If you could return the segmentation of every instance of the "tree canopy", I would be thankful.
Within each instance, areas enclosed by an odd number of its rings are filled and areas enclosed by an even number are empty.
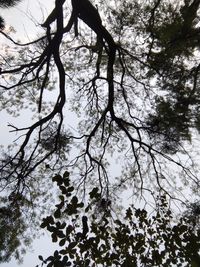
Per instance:
[[[26,109],[31,118],[28,125],[25,121],[23,127],[9,122],[10,133],[15,133],[15,141],[1,152],[0,165],[0,187],[2,191],[0,211],[4,222],[8,220],[7,215],[12,209],[11,226],[7,236],[2,235],[3,244],[11,244],[12,248],[6,245],[0,248],[3,252],[8,248],[6,261],[20,244],[19,240],[29,227],[41,220],[41,214],[48,208],[47,199],[51,200],[51,176],[56,173],[61,175],[66,169],[79,197],[88,200],[92,188],[98,188],[98,201],[105,201],[113,211],[121,212],[118,206],[125,194],[125,201],[134,201],[141,200],[144,205],[155,207],[155,219],[147,218],[146,210],[137,209],[136,204],[131,211],[137,223],[130,214],[125,222],[114,220],[115,232],[104,231],[113,241],[112,246],[119,246],[114,242],[119,242],[117,232],[121,229],[126,232],[125,238],[138,238],[136,255],[129,260],[137,266],[149,266],[163,266],[178,255],[170,255],[172,239],[177,245],[175,249],[182,261],[193,260],[191,255],[181,242],[185,245],[190,229],[190,222],[183,219],[174,226],[169,226],[169,222],[172,218],[168,211],[168,203],[187,206],[188,202],[198,201],[199,179],[198,152],[198,137],[200,129],[199,104],[199,31],[199,0],[188,1],[140,0],[111,1],[65,0],[55,0],[54,8],[47,18],[39,23],[42,33],[29,42],[24,43],[2,29],[0,33],[5,39],[7,49],[1,53],[0,109],[14,117],[21,116]],[[124,240],[121,240],[120,251],[122,258],[111,256],[111,246],[104,243],[105,253],[109,253],[104,258],[105,262],[96,262],[95,256],[89,260],[111,267],[115,260],[120,264],[126,264],[124,258],[129,259],[123,253]],[[148,231],[152,231],[157,241],[161,240],[157,249],[151,245]],[[198,253],[198,233],[193,230],[190,242],[196,242],[195,258]],[[158,263],[163,242],[169,242],[163,255],[163,261]],[[86,239],[90,249],[105,238],[99,236],[99,242]],[[140,236],[131,233],[131,223],[136,223]],[[143,258],[138,258],[145,243],[150,245],[150,252],[143,251]],[[157,217],[159,200],[164,210],[161,219]],[[161,232],[150,227],[153,220],[162,228]],[[92,216],[82,215],[85,211],[81,210],[81,218],[87,218],[95,225]],[[101,229],[96,226],[91,230],[101,236]],[[67,191],[67,183],[60,188],[64,196]],[[49,224],[55,224],[47,220],[46,228],[54,233]],[[13,225],[19,225],[19,233],[15,232]],[[73,198],[74,206],[78,205],[78,198]],[[144,223],[145,229],[142,234],[139,229]],[[113,257],[112,265],[105,261]],[[132,249],[127,243],[126,251]],[[147,257],[155,262],[146,262]],[[181,232],[181,240],[176,236]],[[10,6],[1,2],[3,7]],[[175,232],[171,238],[170,231]],[[31,219],[27,224],[26,217]],[[25,238],[24,243],[31,241]],[[78,238],[73,245],[77,246]],[[95,248],[101,255],[102,251]]]

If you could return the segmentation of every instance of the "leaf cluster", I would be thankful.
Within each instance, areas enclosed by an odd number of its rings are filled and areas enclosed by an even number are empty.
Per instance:
[[[52,242],[58,242],[61,249],[45,260],[41,255],[39,258],[43,265],[58,267],[71,266],[83,267],[90,266],[129,266],[133,267],[146,266],[196,266],[200,260],[199,253],[200,247],[200,243],[199,239],[200,235],[199,231],[195,233],[192,229],[188,219],[182,218],[176,222],[173,221],[173,215],[168,206],[166,196],[162,194],[158,199],[158,206],[151,216],[145,209],[135,208],[131,206],[127,208],[123,216],[115,218],[106,212],[102,213],[101,220],[94,216],[94,199],[98,202],[100,197],[97,187],[90,192],[87,204],[80,202],[75,194],[75,190],[72,186],[67,172],[67,176],[55,176],[52,180],[56,181],[61,192],[60,199],[60,203],[55,206],[56,208],[54,214],[44,218],[41,227],[47,229],[52,235]]]

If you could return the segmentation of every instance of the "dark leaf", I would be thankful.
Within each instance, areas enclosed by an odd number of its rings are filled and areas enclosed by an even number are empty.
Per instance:
[[[42,261],[43,261],[43,257],[40,255],[37,257]]]

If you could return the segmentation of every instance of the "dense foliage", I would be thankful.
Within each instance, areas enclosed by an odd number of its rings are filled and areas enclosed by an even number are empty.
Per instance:
[[[137,254],[130,259],[137,264],[152,260],[149,264],[172,264],[176,257],[169,252],[170,242],[175,241],[175,250],[183,261],[192,261],[193,257],[187,246],[177,244],[181,241],[175,237],[180,231],[183,244],[193,241],[199,233],[190,232],[190,222],[182,221],[176,223],[178,233],[173,226],[167,227],[172,217],[168,214],[166,200],[171,201],[177,205],[193,202],[198,203],[199,183],[198,146],[196,140],[200,130],[199,49],[199,0],[172,1],[158,0],[141,1],[137,0],[119,0],[107,2],[99,0],[90,2],[86,0],[55,0],[54,8],[48,17],[41,23],[41,34],[27,43],[16,41],[14,33],[1,30],[1,36],[5,38],[5,48],[1,52],[0,110],[7,113],[13,118],[22,116],[26,109],[28,125],[21,120],[19,125],[9,122],[10,132],[15,134],[15,141],[6,148],[2,149],[0,157],[0,183],[1,197],[0,212],[2,223],[0,227],[8,226],[7,235],[0,235],[2,242],[0,261],[8,260],[23,240],[28,244],[27,229],[41,219],[40,214],[45,212],[52,200],[51,189],[52,185],[50,177],[65,170],[70,171],[72,183],[77,189],[74,205],[78,205],[78,198],[88,199],[92,188],[98,188],[98,201],[103,201],[116,211],[121,199],[125,194],[126,199],[141,200],[156,207],[161,200],[164,211],[160,219],[155,215],[154,221],[162,228],[163,232],[151,228],[152,218],[145,217],[146,211],[140,211],[133,206],[130,216],[135,216],[139,233],[140,224],[145,226],[144,232],[138,237]],[[150,245],[150,250],[143,251],[143,259],[138,257],[140,249],[147,242],[149,231],[154,231],[157,246]],[[135,219],[129,217],[124,225],[121,219],[113,222],[114,228],[126,230]],[[160,246],[169,242],[163,253],[162,262],[156,262],[154,253],[161,253]],[[111,237],[113,247],[117,239],[116,232],[104,232]],[[112,258],[122,264],[126,261],[122,250],[122,258]],[[106,253],[111,253],[109,244],[104,244]],[[12,209],[13,216],[8,219],[7,215]],[[135,236],[130,230],[126,237]],[[63,194],[70,188],[63,186]],[[2,1],[0,6],[9,7]],[[188,232],[191,240],[186,242]],[[101,230],[97,227],[96,231],[101,235]],[[170,238],[170,231],[176,231]],[[95,245],[90,239],[89,246]],[[18,1],[8,1],[12,5]],[[198,254],[197,245],[194,258]],[[157,199],[158,191],[161,198]],[[91,224],[96,222],[94,217]],[[91,260],[96,261],[95,255]],[[165,241],[164,232],[167,236]]]
[[[137,209],[132,206],[128,208],[123,213],[123,217],[118,214],[114,214],[111,208],[111,202],[102,198],[98,188],[93,188],[89,195],[89,199],[85,204],[77,198],[75,188],[71,185],[68,172],[61,176],[57,175],[52,180],[57,183],[60,190],[59,203],[55,205],[55,209],[54,214],[43,219],[41,227],[46,228],[51,234],[53,242],[58,242],[61,249],[45,260],[40,254],[39,258],[44,266],[53,267],[78,266],[82,267],[95,266],[115,266],[132,267],[143,266],[147,267],[160,266],[181,266],[195,267],[200,265],[200,260],[199,251],[200,247],[200,231],[194,232],[194,226],[188,218],[180,218],[178,224],[174,219],[167,203],[166,196],[161,194],[158,198],[157,206],[150,217],[145,209]]]

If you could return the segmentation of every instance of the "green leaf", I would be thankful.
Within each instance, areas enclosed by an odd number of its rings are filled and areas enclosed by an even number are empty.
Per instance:
[[[57,236],[60,238],[65,238],[65,237],[64,233],[60,230],[56,231]]]
[[[67,191],[70,192],[74,191],[74,187],[72,186],[68,188]]]
[[[75,195],[71,200],[72,205],[73,205],[77,206],[78,200],[78,199]]]
[[[96,187],[94,188],[93,189],[89,194],[91,199],[94,198],[98,198],[99,196],[98,191],[100,190]]]
[[[56,243],[58,240],[57,235],[53,233],[52,236],[52,242]]]
[[[71,250],[77,245],[77,242],[75,241],[73,242],[72,242],[68,245],[68,249]]]
[[[67,188],[66,187],[61,185],[60,187],[59,185],[60,191],[61,189],[62,194],[66,195],[68,192]]]
[[[60,218],[61,217],[61,213],[60,209],[57,209],[54,213],[54,217],[56,218]]]
[[[60,225],[60,229],[64,229],[66,227],[66,223],[64,222]]]
[[[39,260],[43,261],[43,257],[40,255],[38,256]]]
[[[41,228],[45,228],[47,226],[46,222],[42,222],[40,226]]]
[[[59,253],[58,250],[55,250],[54,255],[55,258],[58,258],[59,257]]]
[[[58,175],[57,175],[53,177],[52,180],[53,182],[57,182],[57,184],[62,184],[63,183],[63,179],[62,176]]]
[[[67,236],[73,231],[74,227],[72,225],[68,225],[66,229],[66,236]]]
[[[66,239],[64,238],[60,240],[59,245],[60,246],[64,246],[66,242]]]
[[[84,207],[84,203],[82,202],[77,205],[79,208],[83,208]]]

